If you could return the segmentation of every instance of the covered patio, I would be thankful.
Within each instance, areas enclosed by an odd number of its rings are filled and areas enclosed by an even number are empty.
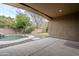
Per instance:
[[[25,42],[21,44],[16,45],[4,48],[1,48],[0,51],[0,55],[13,56],[34,56],[32,55],[37,56],[73,56],[71,55],[75,56],[79,56],[79,4],[75,3],[77,4],[73,3],[66,4],[62,3],[64,4],[60,3],[61,4],[54,3],[47,4],[49,3],[47,3],[43,4],[45,3],[39,4],[41,3],[37,4],[33,3],[34,4],[30,3],[6,3],[9,5],[14,6],[18,8],[21,8],[25,10],[28,10],[44,17],[47,19],[48,19],[49,23],[48,24],[48,31],[49,37],[38,39],[40,40],[36,40],[25,43],[27,42]],[[36,38],[31,38],[34,39]]]

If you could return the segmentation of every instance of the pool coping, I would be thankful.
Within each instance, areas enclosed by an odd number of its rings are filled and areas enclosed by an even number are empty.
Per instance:
[[[11,46],[24,43],[29,42],[34,40],[31,39],[35,37],[31,35],[25,35],[29,37],[28,38],[24,37],[26,38],[22,38],[18,40],[8,41],[0,41],[0,49],[3,48],[10,46]]]

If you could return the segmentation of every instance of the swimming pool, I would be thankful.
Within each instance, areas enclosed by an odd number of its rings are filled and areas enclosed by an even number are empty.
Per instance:
[[[4,37],[0,38],[0,49],[3,48],[16,45],[21,44],[28,42],[34,41],[35,40],[31,40],[35,37],[31,35],[7,35]]]
[[[23,38],[28,38],[28,36],[22,35],[5,35],[4,37],[0,37],[0,41],[10,41],[17,40]]]

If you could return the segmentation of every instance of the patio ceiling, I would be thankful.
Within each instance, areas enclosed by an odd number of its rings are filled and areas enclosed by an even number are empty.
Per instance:
[[[33,12],[43,16],[47,18],[52,18],[52,19],[56,17],[64,15],[75,12],[79,11],[79,4],[77,3],[14,3],[16,4],[13,3],[8,4],[10,5],[21,8],[27,10],[29,10]]]
[[[55,17],[64,15],[70,13],[74,12],[79,11],[79,4],[76,4],[72,3],[74,4],[62,3],[57,3],[59,4],[55,3],[45,3],[41,4],[43,3],[38,3],[34,4],[34,3],[29,4],[28,2],[28,4],[26,3],[28,5],[32,7],[37,10],[39,10],[39,11],[44,13],[45,14],[51,17]]]

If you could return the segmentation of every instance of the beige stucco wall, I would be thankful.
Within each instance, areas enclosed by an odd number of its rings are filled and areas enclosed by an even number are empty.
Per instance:
[[[48,24],[49,28],[48,31],[50,36],[52,37],[65,39],[68,40],[72,40],[79,41],[79,12],[75,13],[74,13],[66,15],[59,17],[55,18],[51,21],[49,21],[49,26]]]
[[[5,28],[0,28],[0,33],[7,34],[15,34],[15,31],[13,29]]]

